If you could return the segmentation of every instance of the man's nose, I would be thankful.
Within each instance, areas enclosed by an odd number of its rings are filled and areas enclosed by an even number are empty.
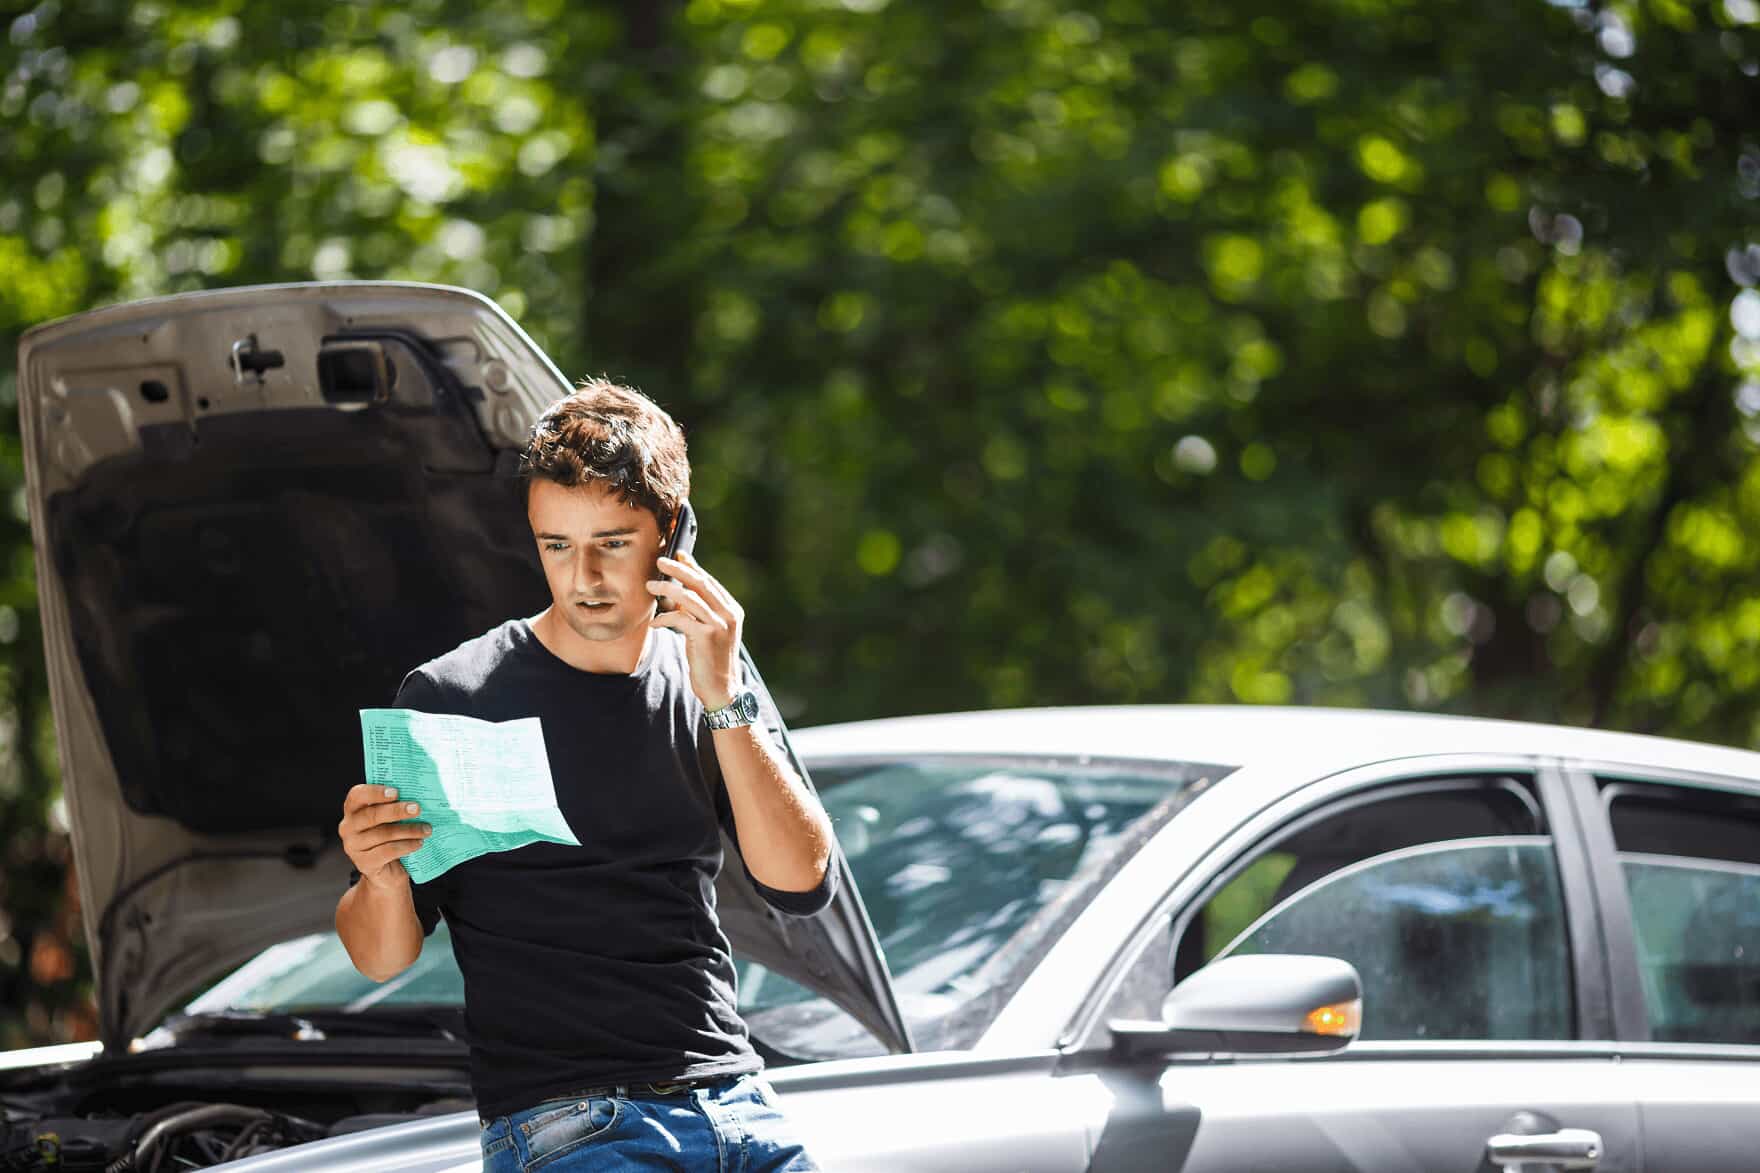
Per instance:
[[[583,553],[575,562],[575,585],[577,590],[584,592],[593,588],[602,580],[602,569],[599,558],[593,553],[589,551]]]

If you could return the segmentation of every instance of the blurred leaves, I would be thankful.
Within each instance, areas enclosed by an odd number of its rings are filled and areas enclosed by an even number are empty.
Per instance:
[[[1009,0],[952,5],[820,0],[462,4],[45,3],[12,18],[0,49],[0,363],[26,325],[105,302],[213,285],[381,276],[466,284],[498,298],[569,372],[627,377],[676,412],[690,433],[705,557],[748,606],[751,642],[797,723],[987,705],[1200,700],[1435,708],[1617,726],[1751,745],[1759,734],[1760,618],[1751,535],[1760,524],[1760,134],[1760,34],[1751,0],[1531,4]],[[45,859],[54,786],[26,530],[15,509],[0,539],[19,552],[0,588],[15,622],[0,654],[14,728],[1,796],[11,852]],[[40,1008],[5,1041],[67,1036],[72,998],[44,991],[19,967],[60,904],[9,861],[0,972],[8,1006]],[[15,423],[6,421],[6,474],[19,484]]]

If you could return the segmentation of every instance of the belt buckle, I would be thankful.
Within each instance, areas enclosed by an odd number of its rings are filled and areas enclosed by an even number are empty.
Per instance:
[[[689,1090],[693,1085],[691,1081],[658,1081],[650,1082],[649,1086],[657,1095],[670,1095]]]

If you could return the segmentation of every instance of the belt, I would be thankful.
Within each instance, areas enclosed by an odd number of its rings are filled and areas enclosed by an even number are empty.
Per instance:
[[[648,1095],[666,1096],[685,1093],[693,1088],[716,1082],[724,1077],[719,1076],[706,1079],[671,1081],[657,1081],[598,1086],[571,1090],[545,1099],[591,1098],[602,1097],[629,1098],[633,1096]]]
[[[700,1079],[673,1081],[653,1081],[577,1088],[544,1099],[538,1103],[574,1099],[585,1100],[593,1098],[628,1098],[651,1095],[664,1096],[684,1094],[695,1088],[722,1081],[727,1076],[712,1076]],[[480,1126],[487,1128],[493,1119],[479,1115]]]

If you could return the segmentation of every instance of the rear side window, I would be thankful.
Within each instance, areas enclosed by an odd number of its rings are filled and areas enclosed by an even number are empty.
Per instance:
[[[1624,780],[1604,780],[1603,791],[1628,892],[1643,989],[1653,1037],[1656,1041],[1760,1044],[1760,798],[1731,791]]]

